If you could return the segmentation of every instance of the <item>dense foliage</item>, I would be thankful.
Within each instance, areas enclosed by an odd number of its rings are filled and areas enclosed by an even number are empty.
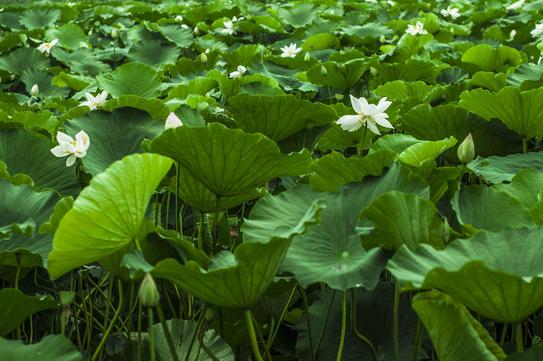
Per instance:
[[[244,0],[184,1],[117,1],[3,1],[0,16],[0,360],[120,360],[207,361],[262,360],[526,361],[543,359],[543,105],[543,1],[397,1],[325,0],[264,2]]]

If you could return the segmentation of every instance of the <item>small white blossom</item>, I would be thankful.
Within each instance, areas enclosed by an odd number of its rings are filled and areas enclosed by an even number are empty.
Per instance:
[[[515,2],[508,6],[507,5],[507,10],[517,10],[521,8],[524,5],[525,1],[526,0],[519,0]]]
[[[38,84],[34,84],[31,88],[30,94],[32,95],[30,96],[37,96],[39,92],[39,89]]]
[[[461,16],[461,15],[458,8],[453,8],[450,6],[448,6],[447,9],[443,9],[440,11],[442,16],[447,17],[449,17],[454,20]]]
[[[542,35],[543,33],[543,23],[539,23],[541,24],[536,24],[535,27],[530,33],[533,37],[538,37]]]
[[[37,50],[48,55],[49,55],[53,47],[58,43],[58,39],[54,39],[50,42],[45,42],[41,44],[37,47]]]
[[[237,70],[230,73],[229,76],[231,78],[239,78],[243,76],[246,73],[247,69],[245,66],[239,65],[237,68]]]
[[[233,22],[229,20],[223,23],[224,28],[221,31],[222,34],[231,35],[232,35],[235,33],[234,26]]]
[[[95,96],[94,97],[91,93],[87,93],[86,92],[85,97],[87,100],[81,103],[80,106],[86,106],[90,108],[90,110],[94,110],[101,105],[107,100],[108,95],[107,91],[104,91],[99,94]]]
[[[182,22],[184,18],[183,17],[182,15],[178,15],[175,17],[175,21],[180,22]]]
[[[285,58],[288,57],[292,58],[296,57],[296,55],[302,51],[302,49],[297,47],[297,45],[296,43],[292,43],[288,46],[285,46],[281,48],[282,53],[281,56],[281,57]]]
[[[513,31],[512,29],[509,35],[508,41],[513,41],[517,33],[517,31],[513,29]]]
[[[364,126],[372,132],[378,135],[380,134],[377,124],[387,128],[394,128],[392,124],[388,121],[388,114],[385,112],[392,103],[385,97],[380,99],[379,104],[369,104],[366,98],[362,97],[358,98],[350,95],[351,102],[353,109],[357,114],[355,115],[345,115],[339,118],[335,123],[340,125],[342,129],[350,132],[354,132]]]
[[[90,145],[90,140],[88,136],[83,130],[76,134],[75,139],[66,134],[62,132],[58,131],[56,138],[59,144],[51,149],[51,153],[56,156],[60,158],[68,156],[66,163],[67,168],[71,166],[75,163],[76,158],[82,158],[85,156]]]
[[[235,15],[232,19],[232,22],[236,22],[244,20],[244,17],[239,17],[238,19]]]
[[[165,125],[165,129],[176,128],[183,125],[182,121],[180,119],[174,112],[170,112],[166,120]]]
[[[424,29],[424,25],[422,22],[418,21],[417,21],[415,25],[409,24],[407,30],[406,28],[406,33],[410,34],[411,35],[415,35],[422,34],[420,35],[428,34],[428,32]]]
[[[188,29],[189,27],[189,26],[185,24],[181,24],[181,28],[184,29]]]

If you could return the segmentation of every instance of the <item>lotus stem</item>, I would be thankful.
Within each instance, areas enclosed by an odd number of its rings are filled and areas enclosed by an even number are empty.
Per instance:
[[[346,295],[347,291],[346,290],[343,292],[342,301],[342,310],[341,327],[341,331],[340,342],[336,359],[336,361],[341,361],[342,359],[344,345],[345,341],[346,327],[346,320],[347,308]]]
[[[245,318],[250,338],[253,352],[256,361],[264,361],[264,360],[260,352],[252,318],[252,314],[250,310],[249,309],[245,311]]]
[[[124,301],[122,285],[122,282],[119,278],[118,283],[118,297],[119,299],[118,306],[112,319],[111,320],[107,329],[103,335],[101,340],[91,359],[91,361],[97,360],[102,350],[106,343],[108,337],[111,332],[116,321],[119,317]],[[109,294],[111,298],[111,293],[109,293]]]
[[[394,293],[393,316],[393,351],[394,349],[393,360],[398,361],[400,360],[399,355],[399,307],[400,293],[399,284],[398,280],[395,280]]]

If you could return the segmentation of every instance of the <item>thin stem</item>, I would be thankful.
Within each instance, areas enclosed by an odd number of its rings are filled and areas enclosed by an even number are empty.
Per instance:
[[[200,221],[198,225],[198,247],[200,250],[204,251],[203,244],[203,226],[204,216],[204,212],[201,212],[200,215]]]
[[[361,341],[365,343],[371,350],[374,360],[374,361],[378,361],[379,359],[377,352],[372,342],[361,333],[359,331],[357,327],[357,318],[356,314],[357,312],[356,295],[354,287],[351,291],[351,327],[355,336]]]
[[[179,226],[180,220],[179,198],[179,188],[180,184],[179,175],[179,162],[176,162],[176,181],[175,202],[175,210],[176,220],[175,222],[176,232],[179,232],[180,230]]]
[[[503,347],[508,328],[508,324],[506,323],[504,323],[502,329],[500,340],[500,346],[502,346]]]
[[[138,341],[137,356],[137,361],[141,361],[142,351],[141,353],[142,347],[142,312],[143,314],[142,306],[141,302],[138,302],[138,308],[137,329],[137,337]]]
[[[152,307],[148,307],[148,331],[149,345],[150,359],[151,361],[155,361],[156,360],[156,356],[155,343],[154,336],[152,331],[152,327],[154,323],[154,318],[153,309]]]
[[[297,283],[295,283],[294,287],[293,287],[286,303],[283,309],[279,319],[271,337],[269,338],[267,344],[266,349],[268,352],[271,348],[278,332],[280,324],[281,324],[288,310],[288,308],[291,302],[295,292],[297,288]]]
[[[333,293],[330,300],[327,310],[322,328],[315,348],[312,360],[314,361],[318,352],[321,343],[325,332],[330,313],[335,297],[336,294],[336,290],[333,290]]]
[[[524,349],[523,344],[523,326],[522,322],[518,322],[516,326],[516,336],[515,334],[516,340],[517,352],[523,352]]]
[[[341,327],[341,331],[340,342],[337,354],[336,361],[341,361],[342,359],[344,345],[345,341],[346,327],[347,304],[346,297],[347,292],[346,289],[343,293],[342,300],[342,310]]]
[[[192,336],[190,344],[184,361],[188,361],[190,360],[190,356],[195,342],[199,333],[201,327],[205,318],[206,308],[208,307],[204,306],[202,309],[196,328],[193,335]]]
[[[415,346],[412,358],[412,361],[419,361],[420,351],[422,339],[423,326],[421,321],[419,320],[421,319],[417,319],[417,328],[415,342]]]
[[[102,350],[106,343],[108,337],[114,325],[120,314],[123,304],[124,299],[123,294],[122,283],[120,279],[118,281],[118,295],[119,301],[118,306],[112,319],[99,344],[92,357],[91,361],[96,361],[100,354]]]
[[[260,352],[256,335],[252,318],[252,315],[250,310],[246,310],[245,313],[245,318],[251,342],[251,344],[254,356],[256,361],[264,361],[264,360]]]
[[[310,347],[311,357],[313,361],[315,353],[314,351],[312,335],[310,321],[308,309],[309,305],[308,304],[308,300],[304,290],[300,287],[298,287],[304,306],[305,313],[308,333],[308,338]]]
[[[393,361],[399,361],[399,307],[400,293],[399,282],[395,279],[394,294],[393,317],[393,342],[394,356]]]
[[[527,153],[528,144],[527,143],[527,139],[528,138],[524,137],[522,139],[522,151],[523,153]]]
[[[166,338],[170,352],[174,361],[179,361],[175,345],[174,344],[173,339],[170,333],[166,323],[162,308],[160,304],[156,305],[156,310]]]

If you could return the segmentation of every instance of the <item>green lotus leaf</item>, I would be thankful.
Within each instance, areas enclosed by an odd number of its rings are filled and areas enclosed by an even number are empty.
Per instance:
[[[94,80],[93,78],[85,76],[81,76],[67,73],[67,72],[62,71],[54,76],[51,81],[51,85],[58,87],[68,87],[76,91],[80,91],[88,87]]]
[[[367,175],[378,176],[382,174],[384,167],[388,167],[397,158],[397,154],[388,150],[382,150],[371,153],[361,159],[354,157],[346,158],[339,152],[332,152],[314,161],[309,169],[314,172],[310,178],[310,183],[313,188],[318,191],[330,191],[328,192],[338,191],[340,187],[348,183],[360,180]]]
[[[28,29],[40,29],[45,28],[52,25],[61,18],[61,11],[57,9],[46,9],[37,7],[25,11],[19,18],[19,22],[23,25]]]
[[[20,76],[25,70],[32,69],[36,70],[46,68],[50,66],[50,63],[46,56],[34,48],[19,48],[0,58],[0,69]]]
[[[212,361],[220,360],[223,361],[234,361],[234,354],[231,348],[220,336],[217,331],[211,329],[204,332],[201,339],[197,337],[189,355],[187,354],[193,339],[197,330],[197,322],[188,320],[172,319],[166,321],[166,326],[173,340],[177,340],[177,344],[174,344],[175,350],[177,354],[177,360]],[[160,360],[167,361],[174,361],[170,350],[161,324],[156,324],[151,327],[151,332],[155,340],[155,347]],[[200,342],[207,347],[202,348]]]
[[[175,160],[213,193],[219,197],[233,196],[251,192],[257,187],[276,177],[291,175],[301,175],[306,173],[311,157],[307,152],[296,153],[288,155],[282,154],[275,142],[260,134],[248,134],[238,129],[230,129],[219,123],[211,123],[204,127],[188,127],[184,126],[167,130],[158,135],[150,144],[150,150],[170,157]]]
[[[69,52],[58,47],[54,47],[51,53],[52,56],[69,67],[71,72],[82,75],[95,76],[102,73],[107,73],[111,71],[110,66],[101,60],[99,54],[95,51],[85,48],[80,48],[74,51]]]
[[[387,268],[404,286],[404,290],[438,288],[471,309],[485,317],[502,322],[511,323],[519,322],[543,306],[543,265],[540,260],[543,255],[543,248],[539,246],[543,240],[542,228],[523,228],[521,229],[507,229],[498,233],[481,232],[468,239],[455,240],[443,250],[437,250],[429,245],[421,245],[414,252],[403,245],[388,263]]]
[[[410,194],[397,191],[392,191],[383,194],[374,200],[369,207],[363,210],[360,217],[365,225],[368,221],[374,226],[369,234],[362,237],[362,242],[366,249],[376,247],[392,250],[396,250],[404,244],[412,250],[422,243],[429,244],[438,249],[444,248],[444,224],[438,213],[436,208],[431,201],[415,194]]]
[[[35,112],[24,110],[22,111],[14,111],[11,117],[3,121],[7,125],[5,128],[13,127],[18,128],[22,125],[25,129],[43,133],[43,131],[53,135],[59,124],[59,120],[50,112],[46,110],[39,112]]]
[[[335,35],[328,33],[320,33],[311,36],[305,39],[301,46],[304,51],[311,51],[332,49],[339,45],[339,39]]]
[[[314,5],[306,3],[302,3],[292,8],[285,8],[281,7],[278,14],[284,23],[291,25],[295,27],[303,27],[313,22],[315,18],[316,14],[316,9]]]
[[[292,95],[276,96],[268,96],[241,94],[228,99],[228,109],[238,127],[249,133],[261,133],[275,141],[280,141],[302,130],[325,126],[330,124],[338,118],[333,108],[327,105],[319,103],[312,103],[308,101],[298,99]]]
[[[168,64],[174,64],[180,54],[180,50],[175,46],[164,43],[158,40],[151,40],[147,41],[141,41],[135,44],[130,50],[127,56],[131,61],[147,65],[156,68],[162,68]]]
[[[28,296],[16,289],[10,288],[4,288],[0,290],[0,317],[2,318],[2,322],[0,325],[0,336],[5,336],[20,325],[23,321],[33,314],[43,310],[55,308],[57,307],[55,300],[50,296]],[[1,344],[6,342],[2,339],[0,339]],[[0,353],[4,357],[4,353]],[[0,345],[0,352],[2,349]]]
[[[180,48],[189,48],[193,41],[193,34],[191,29],[184,29],[175,24],[164,24],[157,27],[160,32],[165,38],[174,43]]]
[[[324,331],[320,345],[315,357],[315,361],[327,361],[336,359],[340,340],[342,297],[341,293],[329,289],[325,289],[318,294],[318,298],[304,311],[308,313],[309,321],[308,323],[305,315],[299,318],[297,326],[298,338],[296,345],[297,354],[300,359],[311,360],[311,348],[315,349],[322,330]],[[393,314],[394,288],[388,283],[380,282],[374,291],[361,290],[357,289],[355,294],[356,316],[357,330],[372,343],[376,351],[378,360],[392,360],[394,356],[393,335]],[[399,361],[412,361],[412,356],[411,348],[416,334],[416,315],[412,310],[407,295],[401,295],[398,309],[399,341],[400,356]],[[344,344],[343,361],[376,360],[367,344],[356,337],[351,327],[347,326]],[[347,296],[347,309],[351,310],[353,297]],[[327,321],[325,315],[330,312]],[[311,333],[309,337],[309,329]]]
[[[505,181],[509,182],[516,174],[525,169],[533,169],[539,172],[543,172],[543,152],[532,152],[524,154],[513,154],[505,156],[494,156],[486,158],[478,157],[467,165],[469,169],[473,171],[477,175],[483,178],[488,182],[493,183],[500,183]]]
[[[462,93],[460,97],[460,105],[488,120],[495,118],[500,120],[510,129],[514,131],[522,137],[528,138],[537,137],[543,137],[543,104],[539,101],[543,95],[543,88],[535,89],[521,92],[519,88],[509,86],[501,89],[498,93],[494,94],[487,90],[477,89],[467,92]]]
[[[488,122],[472,115],[466,109],[452,104],[448,104],[432,107],[428,104],[420,104],[403,116],[399,128],[406,131],[406,133],[411,135],[419,139],[436,141],[452,136],[461,142],[470,133],[472,134],[475,146],[475,153],[482,156],[487,156],[499,154],[508,154],[520,151],[520,146],[517,136],[512,132],[507,129],[499,122],[494,121]],[[451,150],[446,153],[449,159],[456,159],[456,154]]]
[[[407,81],[425,81],[431,83],[433,83],[440,72],[448,67],[448,65],[441,64],[437,65],[429,60],[412,59],[412,58],[403,62],[395,63],[381,63],[378,67],[379,72],[378,75],[383,83],[400,79]]]
[[[360,59],[354,59],[344,63],[340,63],[333,61],[315,65],[307,71],[307,78],[313,83],[323,86],[328,86],[343,89],[348,89],[354,86],[360,79],[365,72],[369,69],[369,65],[364,61]]]
[[[522,206],[526,209],[530,209],[536,205],[538,201],[538,194],[543,191],[543,172],[539,172],[533,169],[526,169],[515,175],[509,184],[498,184],[492,187],[509,195],[513,198],[519,201]]]
[[[185,83],[174,87],[169,90],[168,95],[168,100],[176,98],[179,99],[186,99],[189,95],[194,94],[205,95],[211,90],[217,87],[217,81],[209,77],[196,77]]]
[[[122,158],[127,155],[140,152],[142,141],[146,138],[152,138],[163,130],[164,125],[162,121],[153,121],[149,115],[142,111],[131,108],[116,109],[111,113],[100,111],[94,111],[72,119],[64,124],[68,134],[73,136],[81,130],[85,131],[90,139],[90,146],[86,155],[82,160],[86,171],[93,175],[100,173],[110,166],[113,162]],[[123,101],[124,97],[118,99],[111,107]],[[137,99],[127,99],[128,103]]]
[[[109,100],[101,108],[109,112],[112,112],[117,109],[126,107],[131,108],[139,109],[144,111],[150,115],[152,119],[157,119],[165,121],[170,112],[167,106],[161,100],[155,99],[149,99],[134,95],[123,95],[118,98]]]
[[[524,352],[520,352],[514,353],[508,356],[506,360],[507,361],[537,361],[543,358],[543,346],[539,345],[535,345],[528,350]]]
[[[276,236],[263,243],[258,239],[253,242],[244,242],[236,248],[233,254],[227,251],[222,251],[213,258],[207,270],[194,261],[188,261],[185,266],[170,258],[156,264],[152,273],[155,277],[166,279],[205,301],[223,307],[231,307],[242,308],[249,307],[259,300],[268,288],[279,268],[280,264],[283,259],[294,236],[307,231],[308,226],[318,221],[323,204],[317,201],[309,205],[304,216],[294,225],[289,224]]]
[[[480,71],[475,73],[472,77],[469,84],[473,87],[483,87],[493,92],[497,92],[506,86],[506,75],[503,73],[486,72]]]
[[[503,361],[507,356],[487,331],[470,313],[464,306],[450,297],[437,291],[418,294],[414,298],[412,306],[422,321],[435,347],[439,360],[444,361],[455,361],[459,360],[472,361]]]
[[[151,67],[147,65],[139,63],[128,63],[120,66],[112,72],[108,74],[102,74],[97,77],[98,82],[101,88],[107,91],[112,97],[117,98],[123,95],[136,95],[145,98],[152,98],[158,96],[161,92],[160,88],[161,84],[160,74]]]
[[[538,64],[526,63],[520,65],[514,72],[509,74],[507,78],[507,84],[518,87],[522,90],[526,90],[538,87],[542,85],[541,79],[543,75],[543,64]]]
[[[61,335],[47,335],[39,342],[33,344],[27,345],[17,340],[9,340],[0,338],[0,353],[5,361],[33,361],[39,358],[41,361],[83,361],[84,357],[77,350],[75,346],[71,343],[69,339]]]
[[[7,167],[7,171],[12,177],[21,174],[28,176],[32,179],[33,186],[37,189],[53,189],[62,194],[68,194],[75,195],[79,190],[79,184],[74,169],[65,166],[65,160],[56,157],[49,151],[53,146],[49,138],[36,133],[21,129],[0,129],[0,161],[4,162]],[[32,154],[32,157],[24,157],[23,154]]]
[[[401,134],[388,134],[379,138],[370,148],[370,153],[383,150],[391,150],[397,152],[399,160],[406,164],[414,166],[419,166],[426,161],[435,159],[442,153],[456,144],[456,139],[453,137],[449,137],[441,140],[431,141],[423,141],[409,135]]]
[[[410,82],[406,82],[402,80],[395,80],[379,86],[374,90],[376,94],[382,97],[386,97],[393,101],[404,101],[413,98],[422,101],[429,98],[436,87],[432,85],[429,85],[422,81]]]
[[[470,186],[463,186],[455,195],[452,200],[452,204],[460,223],[466,225],[470,225],[478,229],[493,231],[499,231],[508,227],[521,227],[533,225],[533,221],[528,210],[524,208],[520,202],[507,193],[493,187],[488,187],[481,185],[474,185]],[[484,211],[480,206],[484,204]]]
[[[168,158],[153,154],[134,154],[114,163],[105,171],[92,178],[90,185],[83,190],[70,209],[62,219],[55,233],[53,244],[53,249],[49,256],[48,270],[51,278],[55,279],[70,270],[82,265],[99,260],[125,247],[135,240],[138,235],[143,223],[149,200],[155,189],[172,165],[172,161]]]
[[[496,48],[488,44],[480,44],[472,47],[465,52],[462,57],[462,62],[476,65],[480,70],[492,72],[491,71],[497,72],[506,70],[513,66],[519,65],[522,61],[521,53],[516,49],[506,46],[500,46]]]
[[[76,24],[72,23],[68,23],[61,26],[57,28],[49,29],[46,33],[46,35],[49,40],[58,39],[59,45],[68,49],[74,50],[80,48],[82,43],[86,43],[87,37],[83,32],[81,28]]]

